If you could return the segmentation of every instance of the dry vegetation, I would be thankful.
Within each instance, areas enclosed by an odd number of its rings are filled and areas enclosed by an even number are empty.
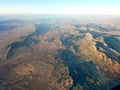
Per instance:
[[[20,40],[20,36],[22,39],[22,37],[27,35],[34,31],[35,30],[34,25],[24,25],[26,26],[21,26],[16,28],[12,30],[6,31],[1,31],[0,34],[0,49],[1,49],[7,45],[8,45],[13,42],[18,41]]]
[[[120,40],[120,36],[117,32],[120,32],[119,28],[118,30],[119,25],[109,21],[105,21],[98,19],[95,21],[89,20],[91,21],[85,20],[75,20],[73,21],[64,19],[67,21],[58,20],[57,24],[55,20],[50,20],[44,22],[40,24],[22,26],[9,31],[3,31],[0,34],[0,90],[108,90],[119,84],[120,78],[120,48],[119,44]],[[112,33],[114,28],[115,32]],[[108,24],[110,27],[112,28],[108,28]]]

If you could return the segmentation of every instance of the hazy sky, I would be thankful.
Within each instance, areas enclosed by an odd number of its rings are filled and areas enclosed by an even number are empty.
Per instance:
[[[120,0],[0,0],[0,14],[5,13],[15,13],[20,14],[18,13],[27,14],[25,13],[29,14],[31,13],[34,14],[42,14],[40,13],[45,14],[105,14],[120,15]]]

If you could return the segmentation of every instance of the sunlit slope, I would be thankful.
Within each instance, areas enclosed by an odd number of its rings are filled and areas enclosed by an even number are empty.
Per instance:
[[[76,22],[71,23],[70,21],[66,21],[65,23],[62,21],[57,22],[53,20],[42,23],[32,24],[36,30],[27,35],[17,41],[11,42],[10,44],[6,44],[0,51],[0,77],[1,85],[0,89],[7,90],[48,90],[103,90],[108,90],[114,87],[119,84],[120,80],[120,49],[119,51],[120,35],[117,33],[109,33],[113,31],[120,32],[119,28],[115,29],[112,25],[108,28],[107,24],[104,25],[96,24],[79,23],[77,25]]]

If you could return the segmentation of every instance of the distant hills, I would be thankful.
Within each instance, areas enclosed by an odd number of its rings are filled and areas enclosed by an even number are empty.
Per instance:
[[[90,21],[89,19],[73,18],[67,18],[63,17],[63,18],[52,19],[41,18],[42,20],[32,21],[28,22],[20,20],[14,19],[9,20],[0,22],[1,27],[0,28],[3,32],[0,33],[5,33],[9,32],[4,30],[9,30],[14,28],[14,30],[11,30],[10,33],[15,32],[20,24],[20,29],[23,29],[22,27],[25,27],[22,33],[19,29],[20,37],[14,37],[15,34],[12,34],[13,39],[6,41],[10,43],[1,44],[0,53],[0,90],[113,90],[116,86],[120,84],[120,25],[119,27],[120,22],[118,22],[113,18],[103,20],[102,18],[96,18]],[[15,25],[16,27],[12,27]],[[9,26],[11,27],[6,27]],[[4,34],[7,35],[9,34]],[[0,39],[3,40],[5,39]]]

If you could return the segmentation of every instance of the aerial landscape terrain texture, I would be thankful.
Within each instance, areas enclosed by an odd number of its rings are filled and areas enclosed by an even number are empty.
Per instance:
[[[19,17],[15,16],[3,15],[5,16],[0,16],[1,20],[0,21],[0,90],[113,90],[115,87],[120,85],[120,17],[118,16],[60,16],[54,15],[20,16]]]

